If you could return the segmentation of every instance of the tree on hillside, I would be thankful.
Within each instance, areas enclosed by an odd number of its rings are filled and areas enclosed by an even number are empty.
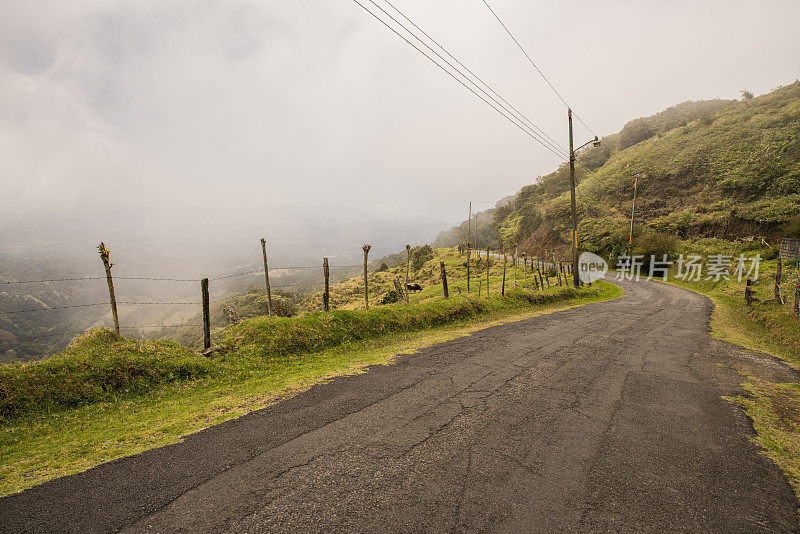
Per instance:
[[[620,148],[624,149],[639,143],[652,137],[656,132],[652,126],[650,120],[644,118],[640,118],[629,122],[625,125],[620,133]]]
[[[754,97],[753,93],[748,90],[745,89],[740,91],[740,92],[742,96],[742,100],[750,100],[754,98]]]

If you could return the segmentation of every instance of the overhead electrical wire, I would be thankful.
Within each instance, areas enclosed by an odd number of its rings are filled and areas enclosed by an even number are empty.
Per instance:
[[[460,66],[498,98],[509,108],[515,112],[517,118],[527,123],[528,126],[538,131],[545,139],[550,146],[560,152],[563,152],[563,157],[568,158],[567,151],[555,140],[542,129],[534,123],[523,113],[510,103],[501,95],[490,86],[457,58],[436,40],[407,16],[398,8],[388,0],[383,1],[398,13],[415,28],[444,52]]]
[[[418,46],[412,42],[404,35],[378,15],[365,6],[360,0],[352,0],[365,11],[381,23],[434,64],[476,96],[545,148],[561,159],[565,156],[552,148],[542,140],[540,135],[525,125],[525,123],[516,118],[513,114],[461,71],[445,59],[415,34],[372,0],[369,1],[424,46],[430,50],[466,80],[464,81],[427,54]],[[497,106],[493,104],[486,97],[497,102]],[[466,82],[472,83],[473,87],[469,86]],[[487,97],[483,96],[476,91],[483,93]]]
[[[571,109],[572,109],[552,83],[534,61],[518,40],[489,4],[486,0],[481,0],[484,4],[514,42],[535,69],[541,76],[561,101],[566,106]],[[577,114],[573,109],[573,114],[583,126],[587,128],[593,135],[598,136]]]

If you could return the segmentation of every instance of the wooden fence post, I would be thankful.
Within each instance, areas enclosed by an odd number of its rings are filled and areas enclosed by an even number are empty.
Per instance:
[[[209,293],[209,279],[204,277],[201,281],[202,304],[203,312],[202,311],[203,319],[203,343],[204,351],[211,347],[210,326],[210,316]]]
[[[449,295],[447,279],[446,270],[444,261],[440,261],[441,279],[442,279],[444,299],[449,298]]]
[[[517,262],[518,246],[515,246],[514,257],[513,256],[514,270],[514,286],[516,289],[517,285]]]
[[[774,297],[777,302],[781,305],[785,304],[784,303],[781,290],[782,264],[780,253],[776,259],[776,272],[774,290]]]
[[[467,278],[466,283],[467,294],[471,293],[470,292],[470,262],[471,254],[470,243],[467,243],[467,253],[466,274]]]
[[[268,314],[272,316],[273,312],[272,307],[271,290],[269,278],[269,274],[267,256],[265,243],[265,239],[262,237],[260,240],[262,248],[265,278],[267,297]]]
[[[505,285],[506,275],[507,257],[505,253],[503,256],[503,271],[502,278],[501,295],[505,296]]]
[[[329,274],[329,266],[328,259],[326,256],[323,260],[324,289],[323,296],[323,307],[325,312],[330,312],[330,297]]]
[[[525,254],[523,252],[523,263],[524,285],[526,290],[529,289],[528,283],[527,272],[527,258]]]
[[[405,295],[406,304],[409,305],[409,293],[407,288],[409,281],[409,272],[411,252],[411,248],[410,244],[406,244],[405,247],[407,251],[406,271],[405,280],[405,286],[406,290],[404,291]]]
[[[363,260],[363,274],[365,286],[364,292],[365,304],[365,309],[369,310],[368,293],[368,266],[367,268],[368,260],[368,253],[372,246],[368,244],[364,244],[362,247],[364,253]]]
[[[398,301],[403,301],[406,297],[407,290],[408,289],[404,290],[401,283],[399,279],[395,278],[393,282],[394,282],[395,290],[397,294],[398,298]]]
[[[486,295],[488,299],[489,297],[489,276],[490,272],[489,267],[490,269],[489,247],[487,245],[486,256],[486,279],[487,285],[486,290],[487,294]]]
[[[99,251],[104,267],[106,275],[110,301],[114,326],[114,333],[117,340],[120,340],[120,331],[118,315],[112,276],[111,272],[111,268],[114,264],[110,262],[110,250],[108,250],[102,241],[97,247]]]
[[[746,279],[745,294],[745,299],[748,306],[752,305],[754,301],[754,291],[752,288],[755,284],[754,280],[748,278]]]
[[[794,305],[794,312],[796,316],[800,316],[800,259],[796,263],[798,270],[798,274],[795,292]]]

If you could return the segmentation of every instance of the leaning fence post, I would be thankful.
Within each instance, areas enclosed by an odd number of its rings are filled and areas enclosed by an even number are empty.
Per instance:
[[[262,248],[264,267],[265,278],[267,295],[267,310],[269,315],[272,315],[272,309],[271,290],[269,278],[269,273],[267,257],[266,249],[265,244],[265,239],[262,237],[260,240]]]
[[[201,285],[203,316],[203,343],[204,351],[211,347],[210,326],[210,316],[209,293],[209,279],[204,277],[201,281]]]
[[[369,250],[371,249],[371,245],[365,243],[362,247],[364,253],[363,266],[363,274],[365,287],[364,290],[365,305],[365,309],[369,309],[368,292],[368,272],[367,267]]]
[[[323,296],[323,308],[325,312],[330,312],[330,297],[329,274],[329,268],[328,259],[326,256],[323,260],[324,289]]]
[[[120,337],[120,330],[118,317],[117,306],[113,284],[111,269],[113,265],[109,260],[110,252],[106,247],[102,241],[97,247],[104,265],[107,281],[114,325],[114,330],[115,336],[119,341]]]
[[[775,299],[781,306],[784,302],[781,291],[782,263],[780,253],[776,259],[776,273],[775,278],[774,293]]]
[[[441,276],[443,287],[443,293],[445,299],[449,298],[449,294],[448,287],[445,265],[444,261],[441,261],[440,264]]]

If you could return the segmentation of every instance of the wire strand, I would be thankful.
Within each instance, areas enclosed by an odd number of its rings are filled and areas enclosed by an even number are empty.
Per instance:
[[[525,49],[506,25],[500,18],[495,11],[486,0],[481,0],[491,13],[522,52],[531,64],[541,76],[561,101],[566,107],[571,108],[559,92],[543,72],[533,60]],[[593,135],[597,136],[597,135],[573,110],[573,114],[583,126],[587,128]]]
[[[459,78],[427,54],[421,49],[384,20],[370,10],[358,0],[352,0],[357,4],[365,11],[393,32],[439,68],[503,116],[518,128],[548,150],[560,158],[564,157],[538,139],[525,125],[520,123],[494,105]],[[413,36],[419,40],[413,33],[397,21],[397,24],[405,29]],[[371,3],[386,13],[382,8],[370,0]],[[460,74],[466,78],[466,77],[453,67]],[[389,17],[396,21],[390,14]],[[475,86],[480,90],[479,86]],[[424,42],[420,40],[424,45]]]
[[[538,131],[552,147],[561,152],[564,157],[568,159],[567,150],[541,128],[534,123],[523,113],[510,103],[470,69],[451,53],[435,39],[419,26],[388,0],[383,1],[390,6],[415,28],[436,45],[471,75],[482,84],[512,110],[517,114],[518,118],[527,122],[529,126]]]

